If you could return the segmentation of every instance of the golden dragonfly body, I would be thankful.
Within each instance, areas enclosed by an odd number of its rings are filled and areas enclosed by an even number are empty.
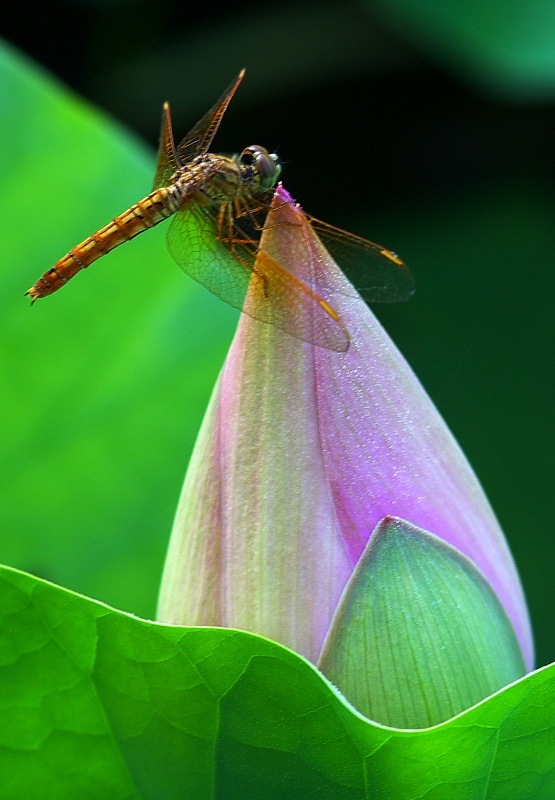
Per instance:
[[[260,237],[281,170],[278,157],[261,146],[253,145],[234,156],[217,155],[208,151],[223,116],[244,75],[244,69],[218,101],[176,147],[174,140],[169,105],[164,103],[158,160],[153,190],[145,197],[74,247],[39,279],[27,292],[33,302],[57,291],[79,272],[116,247],[173,215],[167,239],[170,254],[184,271],[226,302],[260,320],[271,323],[297,337],[333,350],[346,351],[350,340],[340,317],[318,291],[297,277],[260,248]],[[374,243],[307,216],[316,231],[326,243],[339,243],[340,251],[356,253],[370,279],[366,300],[405,300],[413,291],[410,272],[396,254]],[[257,301],[243,305],[252,280],[257,280],[262,287]]]

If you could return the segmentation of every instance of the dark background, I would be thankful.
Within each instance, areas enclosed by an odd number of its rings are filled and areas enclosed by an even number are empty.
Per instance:
[[[505,3],[503,13],[484,3],[328,2],[196,4],[139,0],[15,3],[0,24],[0,34],[77,93],[110,114],[155,148],[162,100],[170,100],[177,134],[184,134],[244,65],[248,74],[225,119],[214,149],[230,152],[256,142],[278,151],[284,164],[283,183],[308,212],[395,248],[411,266],[417,280],[417,296],[407,305],[376,310],[442,413],[473,465],[501,521],[521,573],[536,634],[539,665],[554,659],[555,643],[552,608],[555,425],[553,416],[555,333],[552,309],[555,265],[555,65],[550,54],[555,51],[555,22],[541,3]]]
[[[294,192],[302,191],[302,204],[321,215],[340,212],[350,220],[364,207],[379,214],[391,207],[408,209],[471,189],[492,187],[505,178],[553,180],[555,165],[552,143],[555,110],[549,92],[503,85],[488,86],[492,65],[483,63],[484,76],[465,75],[462,64],[438,64],[437,54],[413,39],[382,11],[389,3],[284,2],[273,6],[257,3],[209,4],[137,0],[72,0],[13,6],[5,37],[54,73],[70,87],[116,117],[156,147],[162,99],[171,101],[176,131],[185,132],[244,65],[248,75],[232,106],[220,135],[223,148],[236,149],[252,139],[278,150],[286,165],[285,177]],[[437,34],[445,43],[446,32]]]

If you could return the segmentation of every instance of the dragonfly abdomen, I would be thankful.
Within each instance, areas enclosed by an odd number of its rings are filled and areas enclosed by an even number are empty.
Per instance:
[[[177,208],[177,202],[171,187],[162,187],[155,190],[142,200],[132,206],[72,249],[42,276],[27,292],[33,302],[37,299],[54,293],[69,281],[72,277],[121,244],[130,240],[140,233],[154,226],[174,213]]]

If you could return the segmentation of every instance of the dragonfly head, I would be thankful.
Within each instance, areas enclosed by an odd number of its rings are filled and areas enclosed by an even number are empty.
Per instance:
[[[245,179],[253,184],[255,188],[264,189],[269,189],[275,186],[281,172],[281,166],[276,153],[269,153],[266,149],[260,146],[253,145],[244,149],[238,158],[241,165]]]

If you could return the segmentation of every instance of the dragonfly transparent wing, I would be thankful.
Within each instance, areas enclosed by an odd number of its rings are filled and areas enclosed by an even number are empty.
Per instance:
[[[300,339],[333,350],[343,352],[349,347],[349,336],[340,318],[329,305],[310,288],[266,253],[258,248],[258,242],[235,225],[228,242],[219,240],[217,220],[203,207],[192,205],[177,212],[170,224],[167,241],[170,254],[183,271],[225,302],[259,321],[271,324]]]
[[[170,108],[168,103],[164,103],[162,117],[159,146],[157,165],[155,176],[153,183],[153,189],[159,188],[170,184],[172,175],[175,173],[179,165],[174,141]]]
[[[224,114],[243,78],[245,73],[243,69],[214,105],[193,127],[176,148],[174,138],[169,103],[164,103],[162,117],[157,165],[153,186],[154,189],[169,185],[172,176],[178,168],[187,163],[200,154],[206,153],[218,129]]]
[[[308,220],[326,248],[366,302],[395,302],[407,300],[415,293],[414,279],[407,265],[393,252],[375,243],[331,225],[306,214]]]
[[[177,148],[178,157],[182,164],[186,163],[196,156],[207,152],[211,144],[229,104],[245,75],[245,69],[243,69],[213,106],[189,132],[180,143]]]

